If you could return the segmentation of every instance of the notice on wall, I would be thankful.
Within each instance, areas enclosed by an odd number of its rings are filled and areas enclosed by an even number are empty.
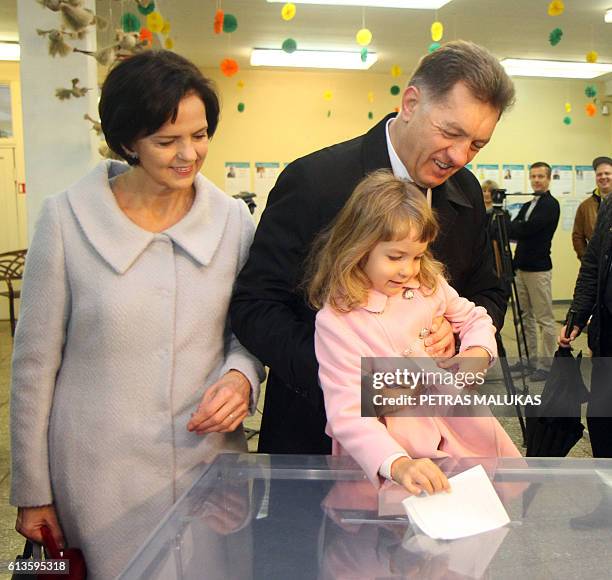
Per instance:
[[[572,231],[576,213],[580,201],[575,199],[562,199],[561,204],[561,226],[563,231]]]
[[[511,193],[524,192],[526,187],[526,177],[525,166],[522,164],[503,164],[502,169],[502,183],[501,187],[507,190],[507,193]]]
[[[225,162],[225,192],[230,195],[234,196],[242,192],[247,192],[251,191],[251,185],[250,162]]]
[[[576,195],[580,198],[589,196],[592,193],[596,186],[595,177],[595,172],[591,165],[575,165],[575,189]]]
[[[492,180],[499,184],[499,164],[478,164],[477,167],[476,175],[480,182],[481,183],[486,180]]]
[[[254,192],[257,196],[253,199],[257,206],[255,212],[255,217],[257,222],[266,204],[268,195],[270,191],[275,184],[278,177],[281,171],[281,166],[280,162],[255,162]]]
[[[552,165],[552,175],[550,185],[550,191],[553,196],[558,197],[568,196],[573,194],[573,169],[571,165]]]

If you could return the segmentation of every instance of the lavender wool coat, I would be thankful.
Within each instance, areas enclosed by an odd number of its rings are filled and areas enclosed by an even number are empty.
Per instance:
[[[227,434],[214,433],[203,437],[187,431],[186,426],[206,389],[230,369],[240,370],[251,380],[253,411],[264,369],[238,342],[227,325],[227,311],[234,280],[247,256],[254,228],[245,204],[224,194],[200,174],[195,178],[196,196],[189,214],[163,233],[152,233],[139,228],[118,208],[108,180],[128,168],[120,162],[103,162],[70,189],[45,201],[27,259],[19,323],[15,339],[12,381],[11,426],[13,461],[11,503],[24,507],[55,503],[68,544],[83,548],[91,578],[114,578],[179,496],[188,488],[208,461],[221,451],[246,451],[243,429]]]

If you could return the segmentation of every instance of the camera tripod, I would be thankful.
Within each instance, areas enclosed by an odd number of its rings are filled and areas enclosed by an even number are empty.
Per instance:
[[[489,227],[489,232],[493,247],[497,274],[509,297],[518,350],[519,360],[523,365],[523,351],[525,359],[529,364],[529,356],[515,279],[507,228],[508,215],[503,208],[504,190],[494,190],[493,201],[493,207]],[[507,393],[514,396],[517,392],[507,360],[507,354],[499,330],[496,335],[500,363]],[[526,433],[524,418],[519,404],[517,402],[515,409],[520,425],[524,442]],[[528,387],[525,381],[525,373],[523,369],[521,373],[523,387],[522,394],[528,394]]]

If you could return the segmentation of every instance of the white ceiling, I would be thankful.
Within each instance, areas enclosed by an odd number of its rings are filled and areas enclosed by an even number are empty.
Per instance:
[[[157,0],[158,9],[171,23],[175,49],[201,66],[217,66],[221,58],[234,57],[242,68],[247,68],[251,48],[279,48],[285,38],[293,37],[300,48],[309,49],[333,48],[358,50],[354,33],[361,28],[363,9],[358,7],[340,7],[297,4],[297,16],[287,23],[280,18],[281,5],[263,0]],[[583,60],[587,51],[597,50],[600,62],[612,62],[612,24],[605,24],[602,18],[606,9],[612,7],[612,0],[565,0],[565,13],[557,17],[547,16],[548,0],[454,0],[437,12],[437,17],[445,26],[444,40],[463,38],[485,45],[499,57],[544,58],[566,60]],[[435,11],[367,8],[365,12],[366,25],[374,34],[370,49],[378,53],[379,61],[369,70],[386,74],[394,63],[409,71],[426,51],[430,41],[430,25],[435,19]],[[0,0],[0,39],[17,39],[16,10],[17,0]],[[214,35],[212,30],[214,13],[218,2],[226,12],[236,14],[239,26],[233,34]],[[135,0],[96,0],[97,14],[111,18],[117,27],[121,9],[135,10]],[[548,35],[556,27],[562,28],[565,36],[555,48],[549,44]],[[109,43],[111,31],[99,32],[99,45]],[[19,2],[32,2],[36,0],[19,0]]]

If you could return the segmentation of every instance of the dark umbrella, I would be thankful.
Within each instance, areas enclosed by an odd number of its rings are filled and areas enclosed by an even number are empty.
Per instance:
[[[582,352],[574,359],[569,348],[560,347],[556,353],[542,394],[541,405],[526,408],[526,427],[527,457],[564,457],[582,437],[584,426],[581,422],[581,404],[587,400],[588,393],[580,371]]]

